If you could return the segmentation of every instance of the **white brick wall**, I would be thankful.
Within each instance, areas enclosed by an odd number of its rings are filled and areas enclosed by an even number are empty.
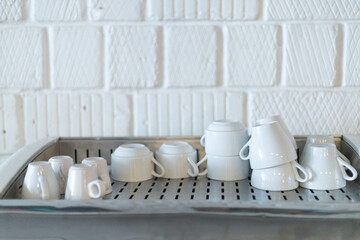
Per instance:
[[[72,0],[1,0],[0,8],[0,153],[12,152],[22,146],[47,136],[152,136],[201,135],[209,123],[215,119],[238,119],[250,128],[255,119],[274,114],[282,114],[293,134],[360,134],[360,3],[356,0],[332,0],[326,1],[308,0]]]

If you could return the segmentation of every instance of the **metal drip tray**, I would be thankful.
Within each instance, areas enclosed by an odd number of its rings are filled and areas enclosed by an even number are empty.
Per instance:
[[[220,227],[223,231],[233,225],[229,234],[250,231],[246,226],[239,227],[236,223],[248,223],[252,221],[259,221],[264,224],[263,234],[277,226],[275,221],[279,221],[289,229],[275,236],[286,236],[288,231],[297,231],[297,225],[299,221],[309,227],[316,226],[317,233],[327,232],[328,239],[338,237],[331,232],[339,228],[352,230],[350,237],[360,233],[358,226],[360,222],[360,188],[359,179],[352,182],[347,182],[347,186],[339,190],[319,191],[300,188],[292,191],[275,192],[259,190],[251,186],[250,178],[239,181],[218,181],[202,177],[198,178],[172,179],[155,178],[144,182],[132,183],[112,181],[112,193],[105,196],[103,200],[81,201],[55,200],[51,201],[31,200],[21,200],[21,189],[28,162],[45,160],[55,155],[71,155],[77,163],[87,156],[101,156],[107,159],[110,165],[110,154],[121,144],[133,142],[146,144],[153,153],[161,144],[167,141],[187,141],[197,150],[199,159],[204,156],[204,151],[197,137],[189,138],[57,138],[47,139],[25,147],[10,158],[9,172],[0,184],[0,225],[4,224],[9,227],[12,222],[16,223],[25,219],[32,220],[26,223],[41,224],[36,221],[60,221],[66,218],[69,224],[87,223],[87,215],[97,216],[95,221],[102,230],[108,228],[109,220],[124,222],[124,226],[118,228],[119,231],[137,233],[133,235],[127,235],[131,240],[135,236],[145,240],[147,236],[154,236],[152,230],[146,229],[137,229],[136,224],[147,219],[151,222],[166,226],[192,240],[195,235],[199,239],[209,239],[213,236],[224,238],[223,232],[218,232]],[[360,137],[348,135],[334,138],[338,149],[348,158],[356,169],[360,172]],[[196,224],[205,223],[207,233],[199,236],[183,222],[177,223],[178,227],[169,226],[179,219],[191,222],[196,220]],[[301,153],[306,137],[297,137],[296,139]],[[11,216],[13,220],[2,221],[4,215]],[[336,225],[331,221],[341,219],[341,224]],[[115,231],[107,234],[116,238]],[[218,224],[211,225],[209,218]],[[166,232],[166,228],[160,231],[156,224],[157,231]],[[130,224],[133,218],[135,226]],[[214,229],[207,229],[210,225]],[[151,235],[143,235],[139,233],[145,233]],[[348,236],[342,234],[340,238]],[[3,237],[0,230],[0,239]]]

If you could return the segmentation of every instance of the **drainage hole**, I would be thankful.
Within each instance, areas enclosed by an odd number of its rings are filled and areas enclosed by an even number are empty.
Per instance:
[[[239,193],[239,189],[236,189],[236,193]]]
[[[223,195],[221,195],[221,199],[224,200],[225,198],[225,196]]]
[[[114,182],[112,182],[111,185],[112,186],[116,183]]]
[[[198,179],[198,177],[195,177],[194,180],[197,181]]]
[[[170,181],[172,179],[168,178],[167,180]]]
[[[176,195],[175,198],[176,201],[179,197],[179,195]]]
[[[138,188],[135,188],[133,192],[135,192],[133,193],[137,192]]]
[[[311,188],[310,191],[311,193],[315,193],[314,192]]]
[[[240,195],[237,195],[237,200],[240,200]]]
[[[284,200],[287,200],[287,198],[284,194],[283,196]]]
[[[222,187],[221,192],[224,193],[224,189]]]
[[[235,186],[238,187],[238,182],[235,182]]]
[[[119,194],[118,194],[113,198],[116,199],[119,197]]]
[[[129,198],[130,199],[132,199],[134,197],[133,193]]]
[[[256,199],[255,195],[252,195],[252,199],[255,200],[256,200]]]
[[[251,180],[251,177],[249,175],[248,180]]]
[[[89,157],[89,150],[87,148],[86,152],[86,156]]]
[[[167,189],[165,187],[162,192],[165,193]]]
[[[284,191],[281,191],[281,193],[284,193]]]
[[[168,187],[169,183],[170,182],[166,182],[165,187]]]
[[[318,201],[319,199],[315,194],[314,198]]]
[[[157,181],[158,179],[158,177],[155,177],[154,180]]]
[[[296,189],[295,190],[295,191],[298,195],[299,191]]]
[[[152,189],[151,187],[148,191],[149,194],[152,190]]]
[[[251,182],[249,182],[249,186],[252,187]]]
[[[177,193],[180,193],[181,189],[182,188],[178,188]]]
[[[127,182],[123,185],[125,187],[129,184]]]
[[[268,189],[267,191],[266,189],[266,193],[269,193]]]
[[[271,200],[271,196],[269,194],[268,196],[267,194],[268,200]]]
[[[221,182],[221,186],[223,187],[224,186],[224,182]]]
[[[110,154],[114,153],[113,152],[113,149],[110,149]]]
[[[194,195],[191,195],[190,200],[193,200],[194,199]]]
[[[144,199],[148,199],[148,195],[149,197],[148,193],[147,195],[145,195]]]
[[[124,189],[125,188],[122,188],[118,191],[121,193]]]
[[[207,186],[209,187],[210,186],[210,182],[207,182]]]
[[[303,199],[302,196],[299,196],[299,198],[302,202]]]
[[[183,184],[183,182],[180,182],[179,185],[180,188]]]
[[[332,200],[336,200],[335,199],[331,194],[330,197]]]
[[[352,200],[350,196],[346,195],[346,197],[349,199],[347,200]]]
[[[141,186],[142,183],[140,183],[142,182],[138,183],[137,187],[138,185],[138,187]]]
[[[253,192],[254,194],[254,189],[253,188],[250,189],[252,194]]]
[[[327,191],[326,189],[326,193],[329,193],[328,189]]]
[[[153,182],[151,186],[153,186],[151,187],[155,186],[155,182]]]
[[[208,189],[207,187],[207,193],[211,192],[210,191],[209,187]]]
[[[206,195],[206,200],[210,199],[209,198],[209,195]]]
[[[194,182],[193,185],[194,188],[196,186],[196,182]]]
[[[101,157],[101,151],[102,150],[98,149],[98,156]]]
[[[342,189],[339,190],[343,193],[344,193],[346,192]]]
[[[164,196],[165,195],[161,195],[160,198],[162,200]]]
[[[181,178],[181,181],[185,180],[183,179],[185,178]],[[169,180],[170,180],[170,179],[169,178]]]
[[[193,187],[192,192],[193,193],[195,193],[195,189]]]

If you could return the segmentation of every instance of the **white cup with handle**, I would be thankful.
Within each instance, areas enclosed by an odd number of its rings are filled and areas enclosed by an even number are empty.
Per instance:
[[[252,171],[251,181],[251,185],[256,188],[263,190],[274,191],[287,191],[296,189],[299,185],[299,182],[305,182],[309,180],[309,175],[305,168],[300,165],[295,161],[291,161],[293,162],[286,163],[282,165],[277,166],[263,169],[256,169]],[[299,175],[298,171],[302,172],[303,178]]]
[[[302,165],[309,173],[309,181],[299,184],[304,188],[312,189],[317,190],[333,190],[342,188],[346,186],[346,181],[352,181],[357,178],[358,174],[355,168],[338,156],[336,146],[330,143],[325,143],[321,144],[308,144],[307,150],[303,153],[304,155],[302,159]],[[350,177],[346,172],[347,168],[352,174]]]
[[[96,167],[97,171],[98,178],[104,182],[106,188],[105,193],[106,194],[108,194],[112,192],[111,181],[107,165],[107,160],[101,157],[89,157],[82,160],[82,164],[89,165],[93,165]]]
[[[201,145],[205,147],[206,154],[220,156],[234,156],[238,154],[243,145],[247,142],[248,138],[248,134],[247,130],[239,121],[231,120],[218,120],[211,123],[205,131],[205,134],[202,136],[200,141]]]
[[[292,144],[295,149],[299,149],[298,148],[296,141],[294,137],[291,133],[287,126],[280,115],[274,115],[267,118],[259,119],[255,121],[255,126],[258,126],[272,122],[278,122],[283,130],[290,140]]]
[[[105,194],[106,188],[104,182],[98,179],[97,170],[94,165],[76,164],[71,166],[69,170],[68,179],[65,194],[65,200],[82,200],[101,199]]]
[[[159,149],[156,151],[155,156],[156,160],[164,167],[165,171],[163,178],[177,179],[179,178],[196,177],[199,172],[197,165],[196,166],[197,160],[197,151],[189,144],[185,142],[169,142],[161,145]],[[157,170],[160,171],[159,167],[157,167]]]
[[[234,156],[221,156],[207,155],[200,161],[196,164],[199,166],[205,162],[207,162],[207,167],[204,171],[199,173],[199,177],[207,174],[207,177],[214,180],[225,181],[235,181],[244,179],[248,178],[249,174],[249,163],[246,161],[242,161],[238,155]]]
[[[65,192],[68,174],[69,169],[74,163],[73,159],[69,156],[54,156],[50,158],[49,161],[53,170],[55,174],[59,185],[60,193],[60,194],[64,194]]]
[[[305,156],[305,154],[304,154],[309,144],[317,144],[328,143],[335,144],[335,141],[333,136],[329,135],[310,135],[312,136],[307,136],[306,142],[300,156],[299,163],[301,164],[303,156]],[[350,163],[349,159],[346,158],[341,152],[337,150],[337,153],[341,159],[342,159],[348,163]]]
[[[249,141],[244,145],[239,154],[242,160],[250,160],[250,165],[252,169],[260,169],[272,167],[284,164],[293,161],[297,159],[297,154],[295,149],[291,141],[277,121],[276,121],[257,126],[252,128],[252,135]]]
[[[38,162],[33,162],[28,165],[22,189],[22,199],[31,199],[52,200],[59,199],[60,197],[59,186],[57,181],[56,176],[49,162],[45,161],[36,161]]]
[[[165,170],[163,166],[154,158],[153,154],[145,145],[141,144],[134,143],[132,144],[125,144],[121,145],[112,153],[111,158],[111,174],[112,178],[118,181],[131,182],[136,182],[145,181],[150,179],[154,177],[163,177],[165,174]],[[160,171],[156,172],[154,168],[154,163],[158,167]]]

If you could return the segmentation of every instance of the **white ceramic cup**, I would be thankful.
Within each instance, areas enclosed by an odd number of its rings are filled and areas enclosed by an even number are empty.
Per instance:
[[[71,157],[67,156],[54,156],[50,158],[49,161],[54,172],[56,176],[59,186],[60,194],[64,194],[65,192],[68,174],[69,169],[74,163],[73,159]]]
[[[272,122],[261,125],[252,128],[252,134],[251,138],[243,147],[240,152],[240,157],[244,160],[250,160],[250,165],[252,169],[260,169],[272,167],[284,164],[293,161],[297,159],[297,154],[290,140],[278,122]],[[247,152],[248,147],[249,149],[248,155]]]
[[[340,157],[338,156],[336,146],[330,143],[325,143],[321,144],[309,144],[305,153],[302,159],[302,166],[304,166],[309,173],[309,182],[301,183],[301,187],[310,189],[319,190],[333,190],[341,188],[346,186],[346,181],[352,181],[356,179],[358,175],[356,169],[346,162]],[[345,168],[351,171],[352,176],[347,175]]]
[[[152,153],[144,144],[125,144],[118,147],[111,156],[111,174],[112,178],[118,181],[130,182],[134,182],[145,181],[154,177],[163,177],[165,174],[165,170],[163,166],[155,159]],[[154,165],[155,163],[160,170],[160,174],[154,171]]]
[[[59,199],[60,197],[59,186],[54,172],[49,162],[43,161],[36,161],[38,162],[33,162],[28,165],[22,189],[22,199],[33,199],[50,200]]]
[[[293,162],[288,163],[278,166],[269,168],[261,169],[256,169],[252,171],[251,181],[251,185],[256,188],[263,190],[274,191],[286,191],[295,189],[299,186],[299,182],[305,182],[309,180],[309,176],[306,170],[300,165],[295,161],[291,161]],[[298,172],[298,169],[305,176],[301,177]]]
[[[295,149],[298,149],[295,138],[294,137],[289,130],[287,126],[283,120],[280,115],[274,115],[267,118],[261,119],[255,121],[255,126],[259,126],[265,124],[276,121],[277,122],[278,122],[284,131],[285,133],[288,137],[293,145]]]
[[[199,173],[199,177],[200,176],[207,174],[208,178],[216,180],[225,181],[233,181],[245,179],[249,176],[249,163],[246,161],[242,161],[238,155],[234,156],[221,156],[207,155],[200,161],[196,164],[199,166],[206,161],[207,163],[207,168],[203,172]]]
[[[93,165],[95,166],[97,170],[97,174],[100,180],[102,180],[104,183],[106,188],[105,193],[106,194],[108,194],[112,192],[111,181],[107,165],[107,160],[101,157],[89,157],[82,160],[82,164],[89,165]]]
[[[176,179],[179,178],[196,177],[199,172],[197,165],[196,166],[197,160],[197,153],[195,149],[189,144],[185,142],[169,142],[161,145],[159,149],[155,152],[155,157],[160,164],[164,167],[165,171],[164,178]]]
[[[238,154],[243,145],[247,142],[248,138],[248,134],[247,130],[239,121],[227,120],[218,120],[210,124],[206,130],[200,141],[201,145],[205,147],[205,152],[210,155],[227,156],[233,156]]]
[[[104,182],[98,179],[97,170],[94,165],[76,164],[71,166],[69,170],[68,179],[65,194],[65,200],[83,200],[98,199],[102,198],[105,194],[106,188]]]
[[[301,154],[300,156],[299,163],[303,162],[302,161],[302,156],[305,156],[303,154],[306,150],[309,144],[317,144],[328,143],[335,144],[335,140],[334,140],[333,136],[329,135],[313,135],[311,136],[307,136],[307,139]],[[341,152],[337,150],[338,155],[345,161],[350,164],[350,162]]]

